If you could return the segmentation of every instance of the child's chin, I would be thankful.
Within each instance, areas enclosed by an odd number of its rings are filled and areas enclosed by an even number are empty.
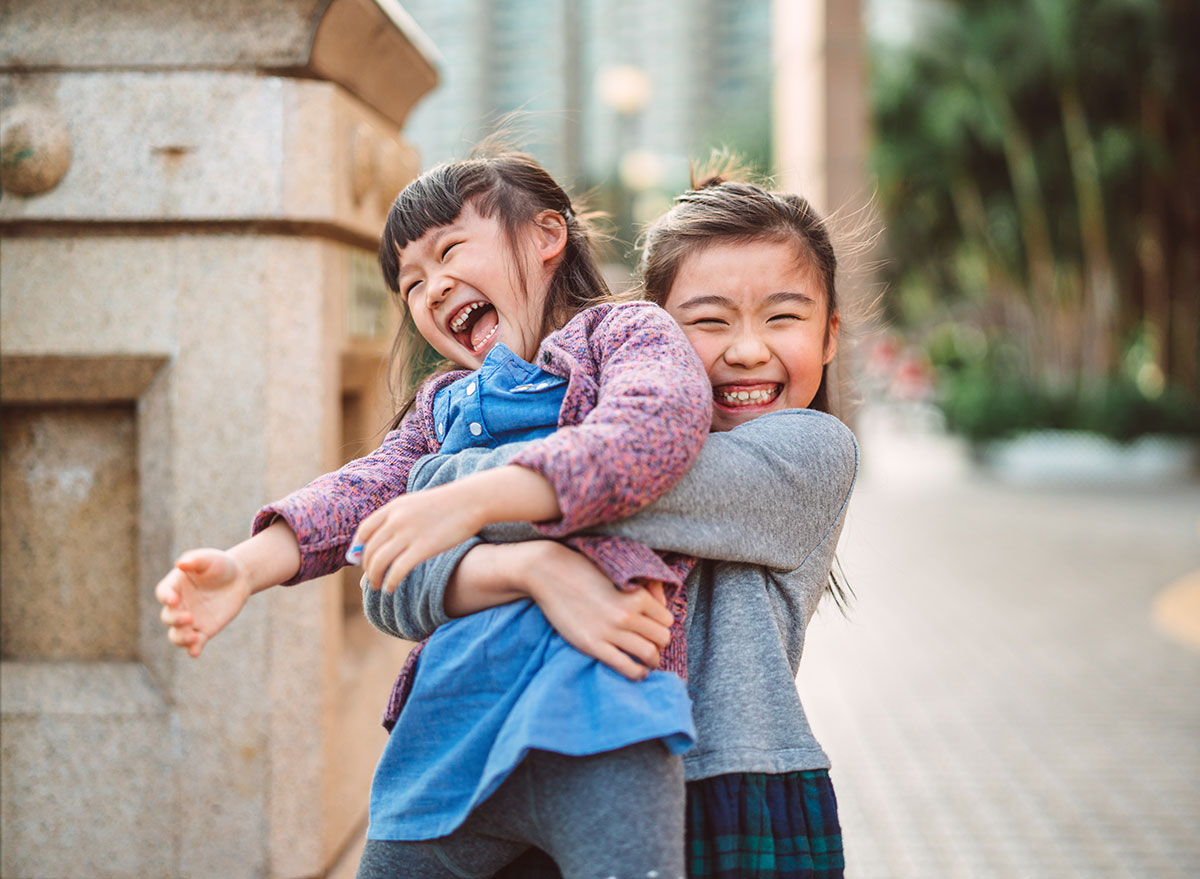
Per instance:
[[[712,425],[712,431],[718,431],[729,430],[741,424],[749,422],[763,414],[778,408],[774,403],[749,407],[732,408],[714,405]]]

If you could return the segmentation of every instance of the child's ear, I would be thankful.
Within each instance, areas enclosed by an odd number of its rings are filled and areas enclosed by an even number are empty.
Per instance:
[[[534,220],[535,228],[535,245],[539,259],[544,263],[554,259],[560,255],[564,249],[568,238],[568,233],[566,220],[559,212],[552,210],[544,210],[537,215]]]
[[[823,360],[823,364],[828,365],[835,355],[837,348],[837,340],[840,323],[840,313],[834,312],[829,319],[824,350]]]

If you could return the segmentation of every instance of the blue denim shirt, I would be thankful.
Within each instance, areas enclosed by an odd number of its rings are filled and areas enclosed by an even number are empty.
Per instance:
[[[434,400],[433,411],[437,435],[441,443],[441,452],[450,454],[471,447],[491,448],[511,442],[541,438],[555,432],[568,380],[551,375],[520,358],[499,342],[490,351],[479,369],[455,381],[439,391]]]
[[[642,682],[634,682],[572,648],[560,637],[534,603],[525,599],[453,620],[437,629],[424,648],[407,702],[385,746],[372,786],[368,838],[384,840],[430,839],[450,833],[497,788],[531,748],[578,756],[595,754],[660,737],[671,752],[682,753],[694,744],[695,734],[686,684],[675,674],[655,670]],[[555,431],[568,382],[522,360],[501,344],[494,346],[479,369],[445,386],[433,400],[434,425],[444,453],[543,437]]]

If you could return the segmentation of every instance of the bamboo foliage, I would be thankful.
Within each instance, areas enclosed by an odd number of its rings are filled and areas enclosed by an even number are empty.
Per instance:
[[[1078,393],[1127,375],[1149,395],[1173,389],[1200,405],[1197,349],[1200,345],[1200,114],[1200,64],[1187,36],[1200,31],[1200,4],[1184,0],[963,0],[939,5],[920,38],[901,47],[874,47],[873,99],[876,139],[872,157],[887,225],[888,265],[895,317],[919,332],[948,321],[965,322],[993,337],[1009,339],[1022,381]]]

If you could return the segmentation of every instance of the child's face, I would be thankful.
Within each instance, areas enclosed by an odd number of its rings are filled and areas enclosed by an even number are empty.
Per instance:
[[[828,300],[818,274],[799,261],[796,246],[790,243],[765,240],[746,243],[715,243],[683,259],[664,306],[677,321],[703,362],[714,390],[713,430],[727,430],[769,411],[808,407],[818,391],[824,365],[831,360],[836,348],[837,314],[827,320]]]
[[[526,260],[525,271],[528,293],[520,289],[519,277],[503,226],[497,218],[480,216],[473,204],[467,203],[453,223],[432,229],[400,250],[399,289],[420,334],[438,352],[455,363],[468,368],[478,368],[495,343],[502,341],[516,354],[529,361],[535,356],[540,339],[543,305],[555,264],[539,258],[541,251],[532,231],[521,248]]]

